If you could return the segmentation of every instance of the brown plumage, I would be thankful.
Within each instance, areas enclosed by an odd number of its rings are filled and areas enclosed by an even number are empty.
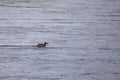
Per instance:
[[[37,44],[38,49],[39,48],[43,48],[44,47],[45,49],[46,45],[48,45],[47,41],[46,43],[45,41],[42,45],[41,43]]]

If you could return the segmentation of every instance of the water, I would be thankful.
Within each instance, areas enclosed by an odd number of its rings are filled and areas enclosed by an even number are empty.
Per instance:
[[[0,80],[120,80],[120,25],[120,1],[118,0],[60,0],[51,0],[53,1],[45,0],[1,0],[0,3]],[[46,42],[50,44],[45,48],[37,48],[33,46],[39,43]]]

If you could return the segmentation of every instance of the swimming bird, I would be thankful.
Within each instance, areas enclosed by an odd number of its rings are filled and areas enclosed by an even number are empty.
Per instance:
[[[39,48],[45,48],[47,44],[48,46],[48,43],[46,42],[42,43],[44,44],[38,43],[37,46]]]

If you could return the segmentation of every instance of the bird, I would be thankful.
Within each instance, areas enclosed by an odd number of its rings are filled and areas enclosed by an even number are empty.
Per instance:
[[[48,42],[43,42],[45,43],[38,43],[37,46],[39,48],[45,48],[46,46],[47,44],[48,46]]]

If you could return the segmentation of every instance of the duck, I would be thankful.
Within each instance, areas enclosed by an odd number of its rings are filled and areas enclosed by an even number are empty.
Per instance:
[[[47,44],[48,46],[48,42],[44,42],[42,45],[42,43],[38,43],[37,46],[39,48],[45,48],[46,46]]]

